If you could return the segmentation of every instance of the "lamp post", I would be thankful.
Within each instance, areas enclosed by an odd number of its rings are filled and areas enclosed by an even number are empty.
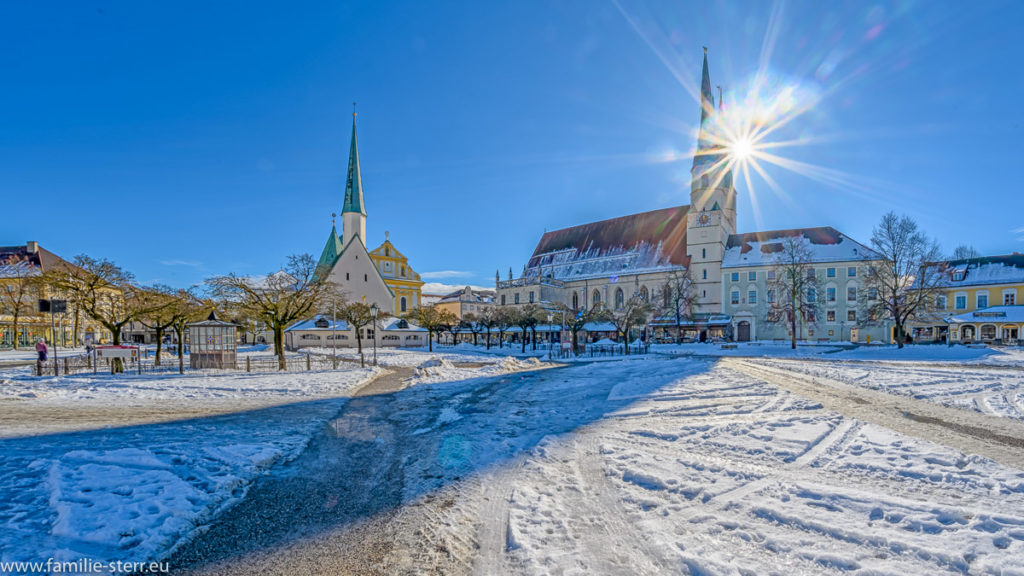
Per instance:
[[[374,366],[377,366],[377,319],[379,312],[379,306],[375,303],[370,306],[370,313],[372,321],[373,329],[373,338],[374,360]]]
[[[553,319],[553,314],[550,312],[547,313],[548,328],[547,333],[548,331],[548,339],[549,357],[549,361],[552,357],[552,339],[551,330]]]
[[[336,325],[337,321],[336,314],[336,297],[332,295],[332,323],[331,327],[332,339],[332,364],[334,369],[337,369],[337,353],[336,349],[337,345],[337,336]]]

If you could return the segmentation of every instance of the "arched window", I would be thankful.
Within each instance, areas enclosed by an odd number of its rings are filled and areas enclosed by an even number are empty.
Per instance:
[[[594,290],[592,300],[592,304],[595,306],[599,305],[601,301],[600,293],[598,290]]]
[[[406,297],[402,297],[400,300],[400,311],[402,312],[406,312],[407,310],[407,301]]]
[[[574,309],[578,309],[579,307],[579,297],[578,293],[574,292],[572,296],[572,308]]]
[[[648,290],[646,286],[642,286],[640,290],[639,295],[642,301],[646,302],[649,298],[649,294]]]
[[[615,303],[616,309],[621,310],[624,304],[624,294],[621,288],[617,288],[615,295]]]
[[[669,307],[671,305],[672,297],[672,290],[670,285],[666,284],[663,288],[663,295],[664,303],[665,307]]]
[[[386,257],[390,257],[390,249],[389,247],[385,247],[385,255]]]

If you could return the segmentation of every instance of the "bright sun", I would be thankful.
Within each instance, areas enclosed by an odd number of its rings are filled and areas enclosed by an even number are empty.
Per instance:
[[[754,149],[754,144],[749,138],[741,138],[734,141],[730,147],[730,154],[735,161],[742,162],[748,159],[753,155]]]

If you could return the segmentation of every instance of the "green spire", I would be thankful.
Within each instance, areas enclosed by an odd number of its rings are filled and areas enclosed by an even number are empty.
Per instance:
[[[356,133],[355,112],[353,112],[353,123],[351,143],[344,202],[342,214],[353,212],[359,213],[365,216],[366,214],[364,206]]]
[[[343,248],[341,241],[337,233],[336,228],[332,223],[332,230],[320,257],[317,266],[319,268],[323,267],[328,268],[332,268],[342,252]]]

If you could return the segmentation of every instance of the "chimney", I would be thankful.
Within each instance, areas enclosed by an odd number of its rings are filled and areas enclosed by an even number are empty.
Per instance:
[[[38,242],[34,241],[28,241],[26,244],[26,250],[28,254],[36,254],[38,251]]]

